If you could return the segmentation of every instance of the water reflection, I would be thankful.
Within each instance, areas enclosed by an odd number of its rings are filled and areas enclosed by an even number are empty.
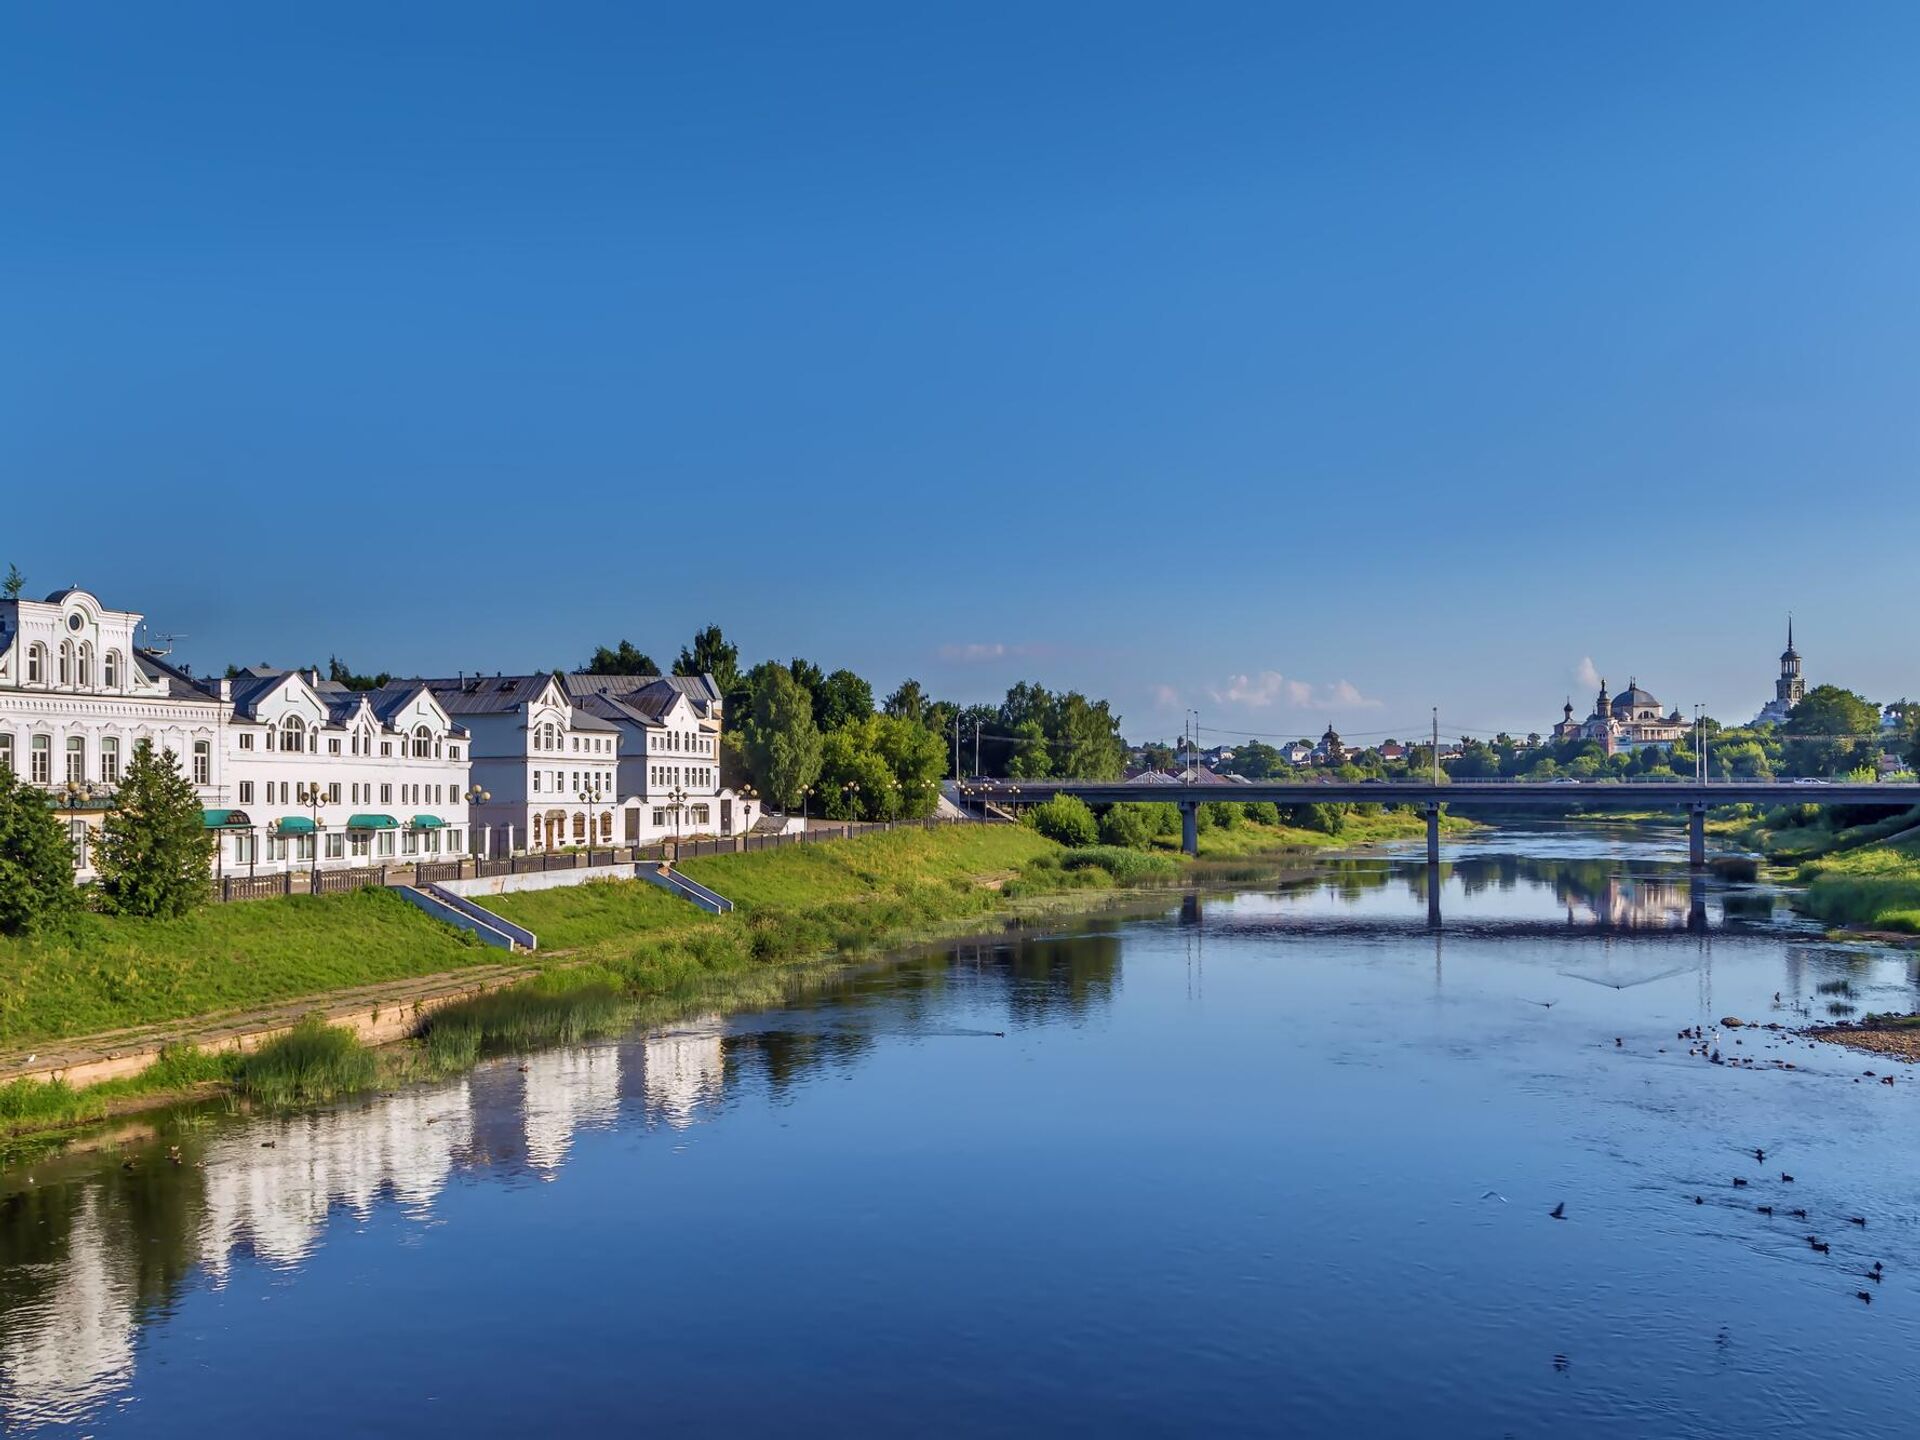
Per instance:
[[[1293,1251],[1270,1243],[1279,1214],[1327,1207],[1335,1244],[1378,1213],[1379,1235],[1414,1235],[1387,1200],[1402,1162],[1378,1159],[1367,1137],[1382,1125],[1433,1174],[1453,1163],[1452,1146],[1486,1142],[1476,1166],[1517,1166],[1528,1145],[1593,1126],[1616,1036],[1647,1020],[1627,1130],[1733,1103],[1679,1089],[1663,1045],[1680,1023],[1718,1018],[1718,1003],[1782,1019],[1823,1018],[1829,1005],[1893,1008],[1915,1002],[1915,969],[1902,955],[1763,924],[1770,910],[1694,880],[1658,850],[1576,838],[1531,855],[1524,841],[1493,837],[1454,849],[1438,878],[1448,917],[1444,933],[1422,934],[1435,880],[1419,857],[1333,859],[1311,876],[1168,898],[1140,920],[1099,920],[926,951],[889,968],[808,984],[778,1011],[729,1019],[706,1015],[621,1041],[490,1061],[460,1080],[289,1117],[179,1115],[108,1154],[75,1155],[0,1174],[0,1425],[107,1424],[160,1379],[142,1350],[187,1305],[234,1293],[268,1270],[298,1288],[389,1228],[405,1234],[471,1210],[463,1191],[563,1198],[570,1177],[591,1176],[625,1227],[660,1176],[647,1163],[682,1149],[693,1130],[734,1134],[739,1153],[717,1190],[688,1200],[698,1217],[735,1195],[827,1176],[828,1193],[794,1222],[884,1246],[893,1232],[831,1161],[834,1139],[922,1148],[889,1169],[913,1177],[928,1163],[917,1117],[938,1115],[937,1141],[976,1157],[993,1202],[942,1220],[956,1234],[999,1212],[1004,1176],[1042,1213],[1079,1185],[1088,1138],[1116,1134],[1103,1206],[1141,1208],[1166,1253],[1128,1248],[1124,1267],[1089,1237],[1079,1270],[1050,1270],[1081,1241],[1061,1227],[1025,1263],[1045,1292],[1136,1293],[1090,1324],[1136,1313],[1193,1326],[1187,1364],[1254,1342],[1212,1339],[1207,1308],[1247,1304],[1241,1276],[1258,1272],[1275,1308],[1236,1335],[1284,1334],[1308,1350],[1326,1338],[1289,1330],[1286,1315],[1313,1313],[1336,1327],[1357,1303],[1348,1288],[1311,1289],[1316,1270],[1272,1270]],[[874,1089],[859,1105],[883,1117],[875,1129],[811,1134],[815,1166],[721,1121],[783,1113],[839,1078],[898,1077],[902,1047],[926,1053],[922,1088]],[[1394,1272],[1368,1295],[1410,1287],[1416,1308],[1472,1290],[1450,1251],[1381,1256]],[[884,1270],[846,1254],[842,1326],[884,1304]],[[606,1233],[545,1235],[535,1265],[592,1264]],[[1750,1145],[1791,1124],[1778,1092],[1726,1128]],[[934,1264],[901,1286],[953,1287],[997,1252],[968,1244],[969,1265]],[[1026,1131],[1017,1107],[1065,1095],[1074,1129]],[[1679,1173],[1690,1190],[1733,1162],[1689,1137]],[[1223,1297],[1193,1279],[1217,1224],[1231,1277]],[[976,1295],[983,1308],[947,1341],[965,1348],[1015,1320]],[[1432,1226],[1492,1184],[1516,1191],[1522,1177],[1478,1173],[1465,1198],[1435,1204]],[[700,1268],[752,1285],[726,1258],[740,1231],[704,1252]],[[1325,1174],[1288,1158],[1276,1122],[1325,1160]],[[1605,1024],[1605,1039],[1562,1042],[1561,1020]],[[918,1202],[936,1212],[958,1180],[943,1171]],[[924,1234],[905,1224],[898,1265],[925,1250]],[[1018,1082],[1061,1055],[1070,1058],[1030,1091]],[[457,1323],[422,1298],[418,1326]],[[804,1348],[807,1338],[785,1329],[756,1343]],[[1596,1154],[1617,1154],[1619,1133],[1598,1126]],[[698,1326],[707,1313],[683,1295],[679,1324]],[[725,1332],[745,1322],[738,1304],[715,1311]],[[797,1373],[832,1375],[835,1363],[794,1361]],[[1586,1297],[1590,1274],[1553,1270]],[[1438,1119],[1401,1112],[1444,1099]],[[1411,996],[1422,1015],[1411,1031],[1400,1018]],[[712,1240],[677,1229],[676,1248]],[[1202,1408],[1231,1385],[1188,1397]],[[1358,1175],[1350,1193],[1328,1176]]]

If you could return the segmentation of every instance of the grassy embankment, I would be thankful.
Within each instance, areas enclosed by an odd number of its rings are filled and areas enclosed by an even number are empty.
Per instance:
[[[642,881],[603,883],[497,898],[486,903],[541,935],[544,973],[518,987],[434,1013],[419,1044],[380,1053],[373,1083],[391,1083],[460,1068],[488,1048],[580,1038],[630,1025],[645,1005],[665,1012],[690,1003],[766,1003],[780,999],[795,964],[856,956],[882,944],[966,928],[1013,899],[1127,883],[1145,866],[1175,867],[1151,857],[1075,857],[1027,829],[998,826],[901,831],[843,842],[689,860],[686,872],[736,901],[734,915],[710,916]],[[436,973],[499,957],[386,894],[371,890],[350,896],[286,899],[210,908],[182,921],[144,923],[84,914],[58,933],[0,942],[0,1043],[12,1048],[114,1028],[225,1013],[362,984]],[[369,1083],[358,1045],[298,1034],[246,1057],[175,1048],[142,1075],[81,1090],[24,1081],[0,1088],[0,1131],[70,1126],[131,1106],[135,1097],[223,1088],[267,1101],[321,1098]]]
[[[1810,802],[1765,810],[1743,807],[1709,822],[1711,829],[1755,850],[1807,889],[1801,903],[1811,915],[1833,924],[1886,932],[1920,933],[1920,834],[1920,809],[1874,816],[1855,824],[1864,807],[1829,807]]]
[[[1339,834],[1296,826],[1272,825],[1244,819],[1230,827],[1213,826],[1202,830],[1198,836],[1198,852],[1200,859],[1239,858],[1290,850],[1339,848],[1424,837],[1425,816],[1411,811],[1383,808],[1375,811],[1359,811],[1344,816]],[[1441,821],[1443,833],[1456,833],[1477,828],[1472,820],[1443,814]],[[1154,845],[1162,852],[1179,850],[1180,839],[1177,833],[1155,837]]]

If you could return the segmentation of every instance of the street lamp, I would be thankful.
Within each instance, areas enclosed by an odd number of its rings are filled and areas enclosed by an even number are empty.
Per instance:
[[[758,793],[750,783],[741,785],[738,792],[741,803],[741,819],[737,828],[742,835],[751,830],[751,809],[753,801],[758,797]]]
[[[857,798],[860,792],[860,787],[857,781],[849,780],[840,787],[848,809],[851,812],[857,804]]]
[[[470,807],[475,805],[484,804],[491,799],[491,794],[478,784],[474,784],[465,792],[463,797]],[[490,841],[491,827],[487,826],[483,831],[483,850],[490,853]],[[471,850],[472,826],[472,818],[470,814],[468,818],[469,825],[468,842]]]
[[[681,811],[690,793],[677,784],[665,795],[674,816],[675,829],[674,852],[676,862],[681,844]]]
[[[320,846],[319,841],[322,824],[319,813],[324,802],[320,782],[310,779],[307,783],[308,800],[313,826],[310,839],[311,846],[310,893],[317,893],[317,875]]]
[[[803,808],[803,835],[808,827],[809,800],[816,792],[816,787],[809,786],[804,788],[802,792]]]

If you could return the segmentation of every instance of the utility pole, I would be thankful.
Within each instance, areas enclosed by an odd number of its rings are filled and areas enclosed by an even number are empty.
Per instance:
[[[981,721],[976,717],[974,756],[975,761],[974,772],[976,776],[981,775],[980,757]]]
[[[1439,783],[1440,773],[1440,764],[1438,748],[1438,737],[1437,706],[1433,706],[1432,711],[1432,784],[1437,787]]]
[[[953,755],[954,777],[956,784],[962,779],[961,772],[960,739],[960,718],[957,710],[954,721]]]

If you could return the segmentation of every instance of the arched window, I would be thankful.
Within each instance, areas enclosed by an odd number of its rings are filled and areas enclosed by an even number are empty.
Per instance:
[[[63,642],[60,647],[58,661],[58,682],[61,687],[70,687],[73,682],[74,660],[74,648],[71,642]]]
[[[121,683],[121,664],[118,650],[108,650],[105,655],[103,663],[103,684],[109,690],[119,690]]]
[[[281,749],[285,751],[298,752],[307,749],[306,726],[299,716],[289,715],[283,720],[280,729]]]
[[[28,649],[26,682],[37,686],[46,684],[46,652],[43,645],[35,643]]]
[[[77,684],[81,688],[92,688],[92,672],[93,650],[90,642],[82,642],[78,650]]]
[[[432,753],[432,733],[426,725],[419,725],[413,733],[412,746],[412,754],[414,758],[430,758]]]

